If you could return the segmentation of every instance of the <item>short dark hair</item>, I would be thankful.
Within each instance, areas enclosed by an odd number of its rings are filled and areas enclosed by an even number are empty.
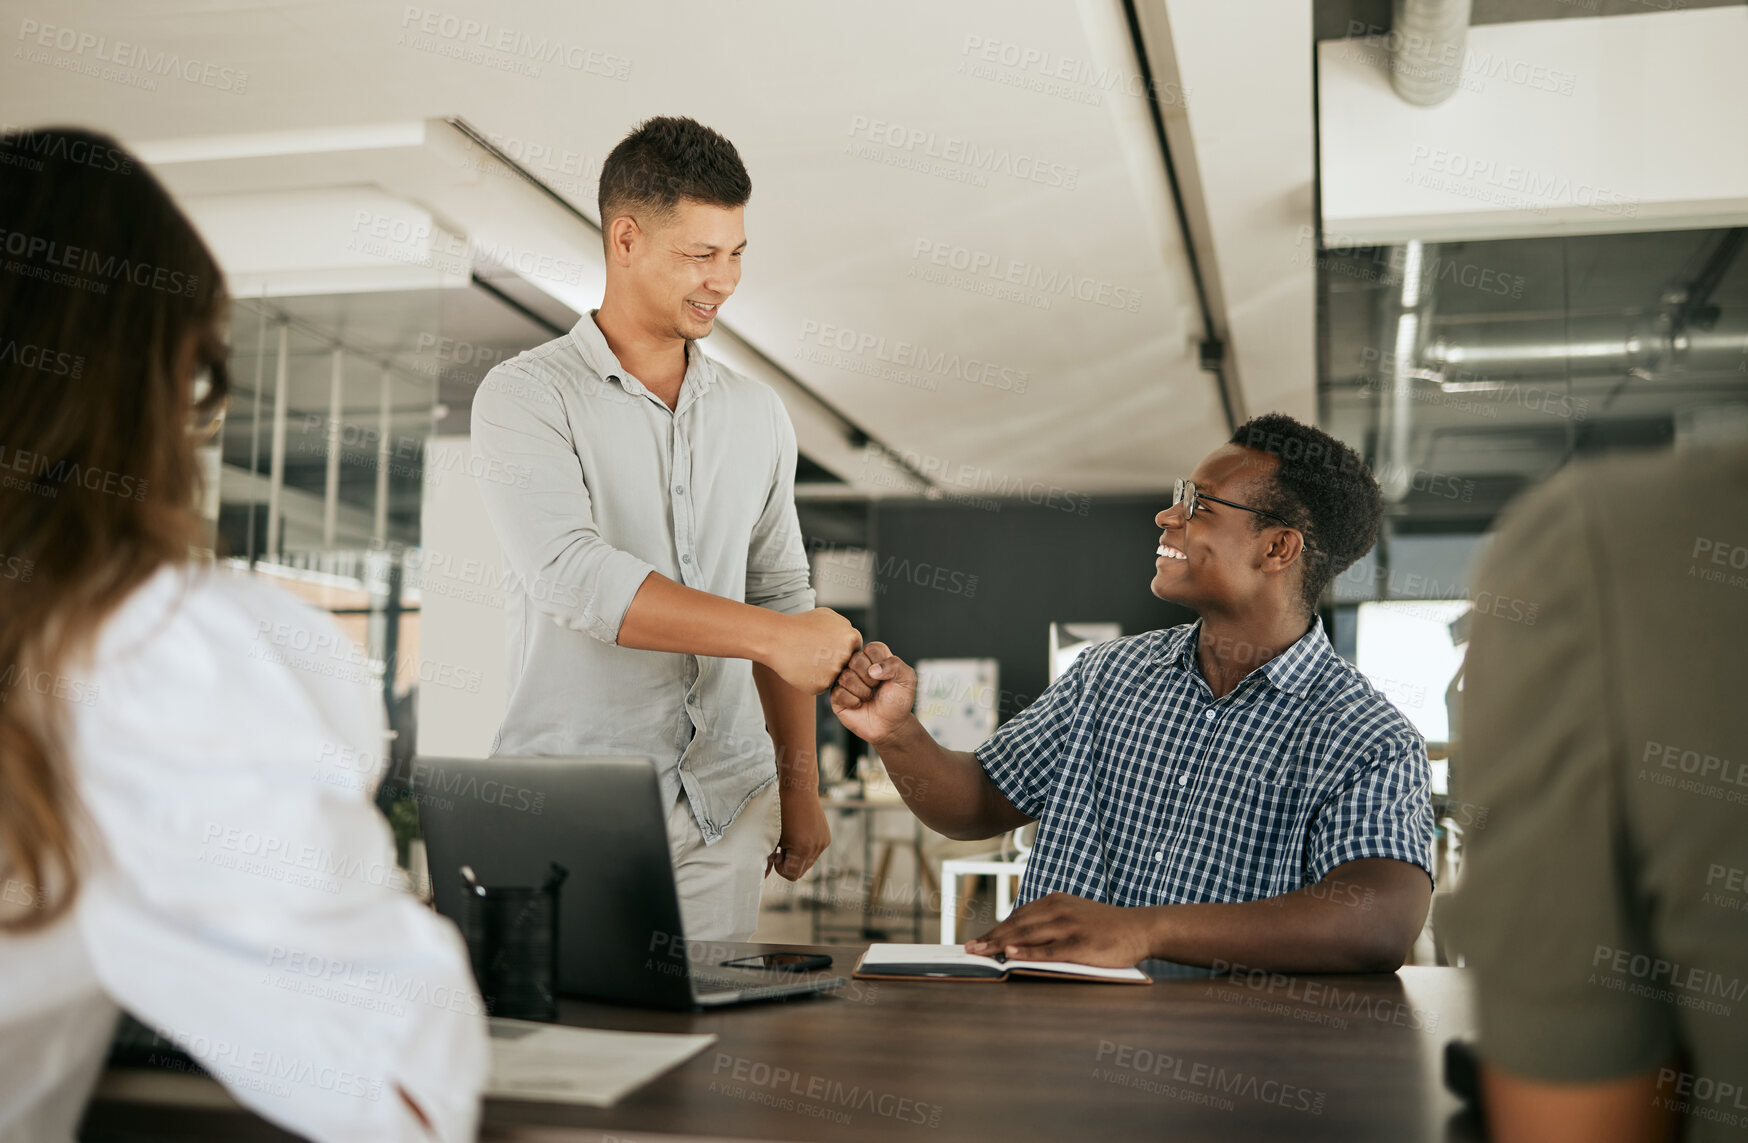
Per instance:
[[[682,198],[722,207],[741,207],[751,198],[750,178],[733,144],[714,130],[686,117],[656,117],[644,121],[614,147],[603,164],[598,193],[601,226],[604,233],[615,218],[629,213],[649,223],[670,218]]]
[[[1313,612],[1324,589],[1331,580],[1371,550],[1377,539],[1383,512],[1382,491],[1359,455],[1350,447],[1321,430],[1284,414],[1272,413],[1252,418],[1236,430],[1229,442],[1277,457],[1280,461],[1271,479],[1259,485],[1257,505],[1285,518],[1304,534],[1302,601]],[[1253,517],[1258,531],[1269,523],[1264,517]]]

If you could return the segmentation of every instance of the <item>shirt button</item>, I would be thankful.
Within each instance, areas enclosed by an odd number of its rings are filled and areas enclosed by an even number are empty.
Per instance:
[[[1186,786],[1189,779],[1189,773],[1187,772],[1181,774],[1177,784],[1181,787]]]
[[[689,705],[696,705],[698,701],[696,695],[688,695],[686,701]]]
[[[1165,851],[1162,849],[1155,853],[1154,858],[1155,862],[1163,862],[1165,859]]]
[[[1204,713],[1204,718],[1214,718],[1218,716],[1218,711],[1214,708],[1208,708]]]
[[[674,487],[674,491],[676,494],[683,495],[685,490],[683,486],[677,485]]]
[[[692,564],[692,559],[690,555],[682,555],[682,562],[686,564]]]

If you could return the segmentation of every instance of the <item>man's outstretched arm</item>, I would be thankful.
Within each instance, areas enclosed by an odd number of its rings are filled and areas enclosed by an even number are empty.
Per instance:
[[[982,937],[967,943],[967,951],[983,955],[1004,954],[1012,960],[1065,960],[1098,965],[1129,966],[1150,957],[1190,964],[1261,969],[1280,972],[1392,972],[1405,962],[1423,926],[1431,895],[1431,882],[1419,866],[1389,858],[1364,858],[1343,863],[1317,884],[1279,896],[1244,903],[1117,907],[1056,892],[1024,905]]]
[[[930,829],[957,840],[977,840],[997,836],[1035,820],[1015,808],[970,752],[948,750],[939,745],[912,714],[916,691],[916,673],[883,643],[874,642],[852,655],[830,695],[833,711],[847,728],[874,746],[906,804]]]
[[[791,686],[813,695],[826,690],[862,640],[848,620],[826,607],[790,614],[692,589],[660,574],[649,562],[608,542],[595,521],[591,494],[578,464],[571,429],[556,393],[541,399],[523,399],[522,392],[551,388],[551,383],[523,373],[511,362],[496,366],[475,395],[471,416],[473,454],[482,472],[509,473],[513,480],[478,478],[479,489],[510,570],[524,583],[534,607],[558,624],[631,649],[743,658],[765,665]],[[749,585],[774,595],[796,581],[795,571],[771,570],[777,559],[762,552],[749,571]],[[748,596],[763,603],[762,593]]]
[[[779,679],[806,694],[818,694],[830,687],[842,664],[861,643],[860,635],[845,617],[825,607],[791,615],[693,589],[651,572],[642,580],[617,631],[617,644],[634,649],[686,653],[715,657],[745,658],[769,668]]]

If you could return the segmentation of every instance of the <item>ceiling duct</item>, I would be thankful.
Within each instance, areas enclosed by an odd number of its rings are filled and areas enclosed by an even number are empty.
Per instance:
[[[1391,84],[1403,101],[1420,106],[1433,107],[1447,100],[1459,87],[1471,7],[1470,0],[1393,0],[1393,23],[1389,39]]]
[[[1425,243],[1413,240],[1391,251],[1386,282],[1399,288],[1388,292],[1385,304],[1395,316],[1394,341],[1388,368],[1386,395],[1382,410],[1380,457],[1375,473],[1386,501],[1400,504],[1409,494],[1412,481],[1410,460],[1413,430],[1413,384],[1419,373],[1417,363],[1432,315],[1432,293],[1427,287],[1427,267],[1434,261]]]
[[[1467,328],[1455,338],[1439,337],[1426,349],[1422,364],[1439,375],[1446,388],[1480,387],[1489,382],[1581,375],[1628,376],[1655,381],[1676,373],[1700,375],[1748,372],[1748,311],[1737,309],[1727,315],[1711,299],[1748,241],[1748,227],[1721,231],[1705,260],[1690,282],[1664,290],[1657,309],[1637,317],[1594,313],[1536,320],[1494,322]]]
[[[1627,320],[1615,315],[1590,315],[1522,321],[1494,322],[1465,328],[1460,337],[1439,336],[1424,348],[1420,364],[1438,374],[1447,388],[1460,388],[1472,383],[1557,378],[1568,375],[1633,376],[1653,381],[1676,372],[1702,374],[1739,372],[1748,361],[1748,311],[1738,311],[1722,316],[1711,329],[1682,328],[1665,313]]]

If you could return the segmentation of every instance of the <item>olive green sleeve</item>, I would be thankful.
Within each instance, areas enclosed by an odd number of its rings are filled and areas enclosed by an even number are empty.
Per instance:
[[[1461,730],[1463,747],[1455,794],[1474,808],[1458,894],[1447,914],[1452,946],[1477,975],[1482,1056],[1507,1072],[1551,1082],[1590,1082],[1642,1071],[1675,1053],[1676,1021],[1632,968],[1635,956],[1650,955],[1633,903],[1631,858],[1625,847],[1617,717],[1620,665],[1610,647],[1609,573],[1569,471],[1548,482],[1507,515],[1477,573]]]

